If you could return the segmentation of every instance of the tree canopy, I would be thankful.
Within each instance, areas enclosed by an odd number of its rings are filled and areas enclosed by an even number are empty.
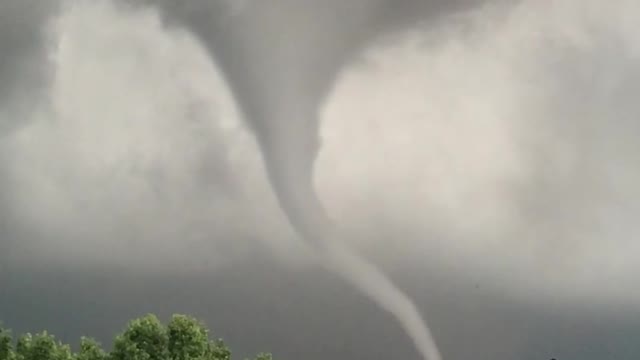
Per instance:
[[[208,328],[201,322],[194,318],[184,315],[174,315],[166,326],[152,313],[143,317],[130,321],[122,333],[116,335],[111,351],[105,351],[96,340],[86,337],[80,339],[78,352],[73,352],[68,344],[64,344],[45,331],[34,335],[27,333],[20,336],[14,341],[11,331],[0,326],[0,360],[231,360],[231,352],[222,339],[211,339]],[[254,360],[273,360],[272,355],[265,353],[259,353]]]

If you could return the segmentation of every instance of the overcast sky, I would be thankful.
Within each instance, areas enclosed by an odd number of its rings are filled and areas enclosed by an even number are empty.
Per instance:
[[[320,197],[358,250],[377,263],[412,296],[429,321],[445,359],[636,359],[640,354],[640,289],[635,284],[640,265],[637,218],[640,213],[640,124],[637,120],[640,43],[640,4],[631,0],[559,0],[552,2],[524,0],[517,2],[489,2],[440,12],[419,26],[407,26],[389,38],[374,41],[332,78],[334,84],[321,113],[322,147],[315,170]],[[267,183],[259,152],[207,47],[189,29],[202,29],[189,23],[166,25],[153,7],[129,7],[109,1],[52,1],[0,0],[0,319],[18,331],[48,329],[71,341],[86,333],[107,341],[129,318],[147,313],[190,313],[201,317],[243,354],[269,349],[280,359],[419,358],[394,320],[336,277],[314,265],[320,260],[290,230]],[[285,24],[298,16],[274,0]]]

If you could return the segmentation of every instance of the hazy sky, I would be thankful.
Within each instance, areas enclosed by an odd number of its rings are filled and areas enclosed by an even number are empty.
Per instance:
[[[495,359],[636,359],[640,351],[640,290],[635,279],[640,267],[637,218],[640,212],[640,124],[637,120],[640,38],[635,27],[640,18],[637,1],[559,0],[552,2],[522,0],[518,2],[490,2],[449,13],[374,43],[340,73],[321,113],[322,150],[316,165],[316,186],[329,211],[348,231],[353,245],[384,268],[412,296],[429,319],[446,359],[490,358]],[[86,334],[108,339],[128,318],[150,312],[185,312],[201,316],[242,352],[272,350],[280,359],[418,358],[394,321],[338,279],[312,265],[318,261],[288,227],[269,188],[254,140],[239,116],[223,77],[200,42],[181,26],[166,27],[152,8],[131,8],[108,1],[68,1],[61,7],[54,1],[0,0],[0,318],[18,330],[50,329],[70,340]],[[295,21],[295,15],[284,12],[283,21]]]

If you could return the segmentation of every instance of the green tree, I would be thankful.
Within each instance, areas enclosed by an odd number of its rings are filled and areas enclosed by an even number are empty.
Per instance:
[[[69,346],[56,341],[54,336],[44,332],[34,335],[27,333],[19,337],[14,348],[11,332],[0,327],[0,360],[231,360],[231,352],[222,339],[209,340],[209,332],[204,324],[191,317],[183,315],[174,315],[166,328],[155,315],[149,315],[130,321],[124,331],[115,337],[113,350],[109,354],[103,350],[100,344],[93,339],[85,337],[81,337],[80,348],[78,354],[73,354]],[[273,360],[271,354],[261,353],[254,360]]]
[[[69,345],[58,342],[53,357],[54,360],[75,360],[76,356],[73,354]]]
[[[56,343],[54,338],[45,331],[34,336],[29,353],[29,356],[24,360],[54,360],[56,352]]]
[[[12,345],[13,341],[12,335],[10,330],[5,329],[0,326],[0,360],[14,360],[15,356]]]
[[[20,336],[17,341],[15,349],[16,357],[17,360],[25,360],[29,359],[31,351],[33,339],[32,335],[29,333]]]
[[[98,342],[91,338],[83,337],[82,336],[80,344],[80,349],[76,357],[77,360],[107,360],[107,354],[103,350]]]
[[[155,315],[150,315],[131,321],[124,332],[115,338],[113,351],[110,356],[114,360],[165,360],[169,359],[168,346],[168,336],[165,328]]]
[[[56,341],[54,336],[45,331],[34,336],[29,333],[23,335],[18,338],[15,349],[15,354],[13,357],[14,360],[73,360],[74,357],[69,346]]]
[[[203,359],[207,352],[208,348],[208,330],[201,322],[191,317],[183,315],[174,315],[167,327],[168,331],[168,351],[172,360],[196,360]]]
[[[217,339],[217,340],[209,342],[208,350],[205,359],[208,360],[231,360],[231,351],[227,346],[222,339]]]
[[[256,356],[256,360],[273,360],[272,354],[268,353],[260,353]]]

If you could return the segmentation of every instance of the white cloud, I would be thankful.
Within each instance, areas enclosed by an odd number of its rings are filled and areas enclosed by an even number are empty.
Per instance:
[[[361,248],[395,264],[420,257],[460,276],[489,277],[513,296],[537,298],[563,297],[634,303],[640,295],[632,286],[638,267],[635,216],[640,208],[637,126],[637,59],[640,39],[634,30],[640,9],[632,0],[606,4],[598,1],[559,0],[552,4],[525,0],[515,7],[485,7],[454,24],[448,22],[429,32],[410,32],[405,42],[373,48],[367,53],[368,66],[351,68],[340,78],[323,113],[324,148],[317,165],[317,181],[323,201],[350,230]],[[3,157],[8,170],[13,211],[34,237],[20,246],[24,257],[136,266],[147,256],[144,267],[173,268],[189,262],[191,267],[211,266],[244,255],[261,240],[269,240],[279,253],[296,260],[300,254],[266,184],[254,142],[238,119],[226,86],[200,46],[186,32],[164,30],[152,10],[126,11],[106,1],[79,2],[58,19],[60,41],[55,56],[57,67],[51,97],[53,108],[5,140]]]
[[[640,209],[640,194],[635,185],[640,178],[637,139],[640,128],[632,118],[638,109],[632,94],[637,93],[637,49],[640,39],[632,27],[639,6],[631,1],[612,4],[566,0],[551,4],[528,1],[506,10],[488,7],[470,15],[471,21],[449,22],[430,33],[415,33],[403,42],[370,50],[366,69],[353,68],[342,76],[325,110],[324,150],[317,168],[322,195],[338,218],[346,216],[362,232],[372,229],[362,241],[376,240],[381,258],[394,254],[397,263],[407,256],[423,256],[425,262],[436,262],[478,277],[490,276],[507,291],[526,298],[563,298],[570,301],[587,296],[596,301],[619,301],[635,305],[640,293],[631,289],[638,266],[637,226],[633,220]]]

